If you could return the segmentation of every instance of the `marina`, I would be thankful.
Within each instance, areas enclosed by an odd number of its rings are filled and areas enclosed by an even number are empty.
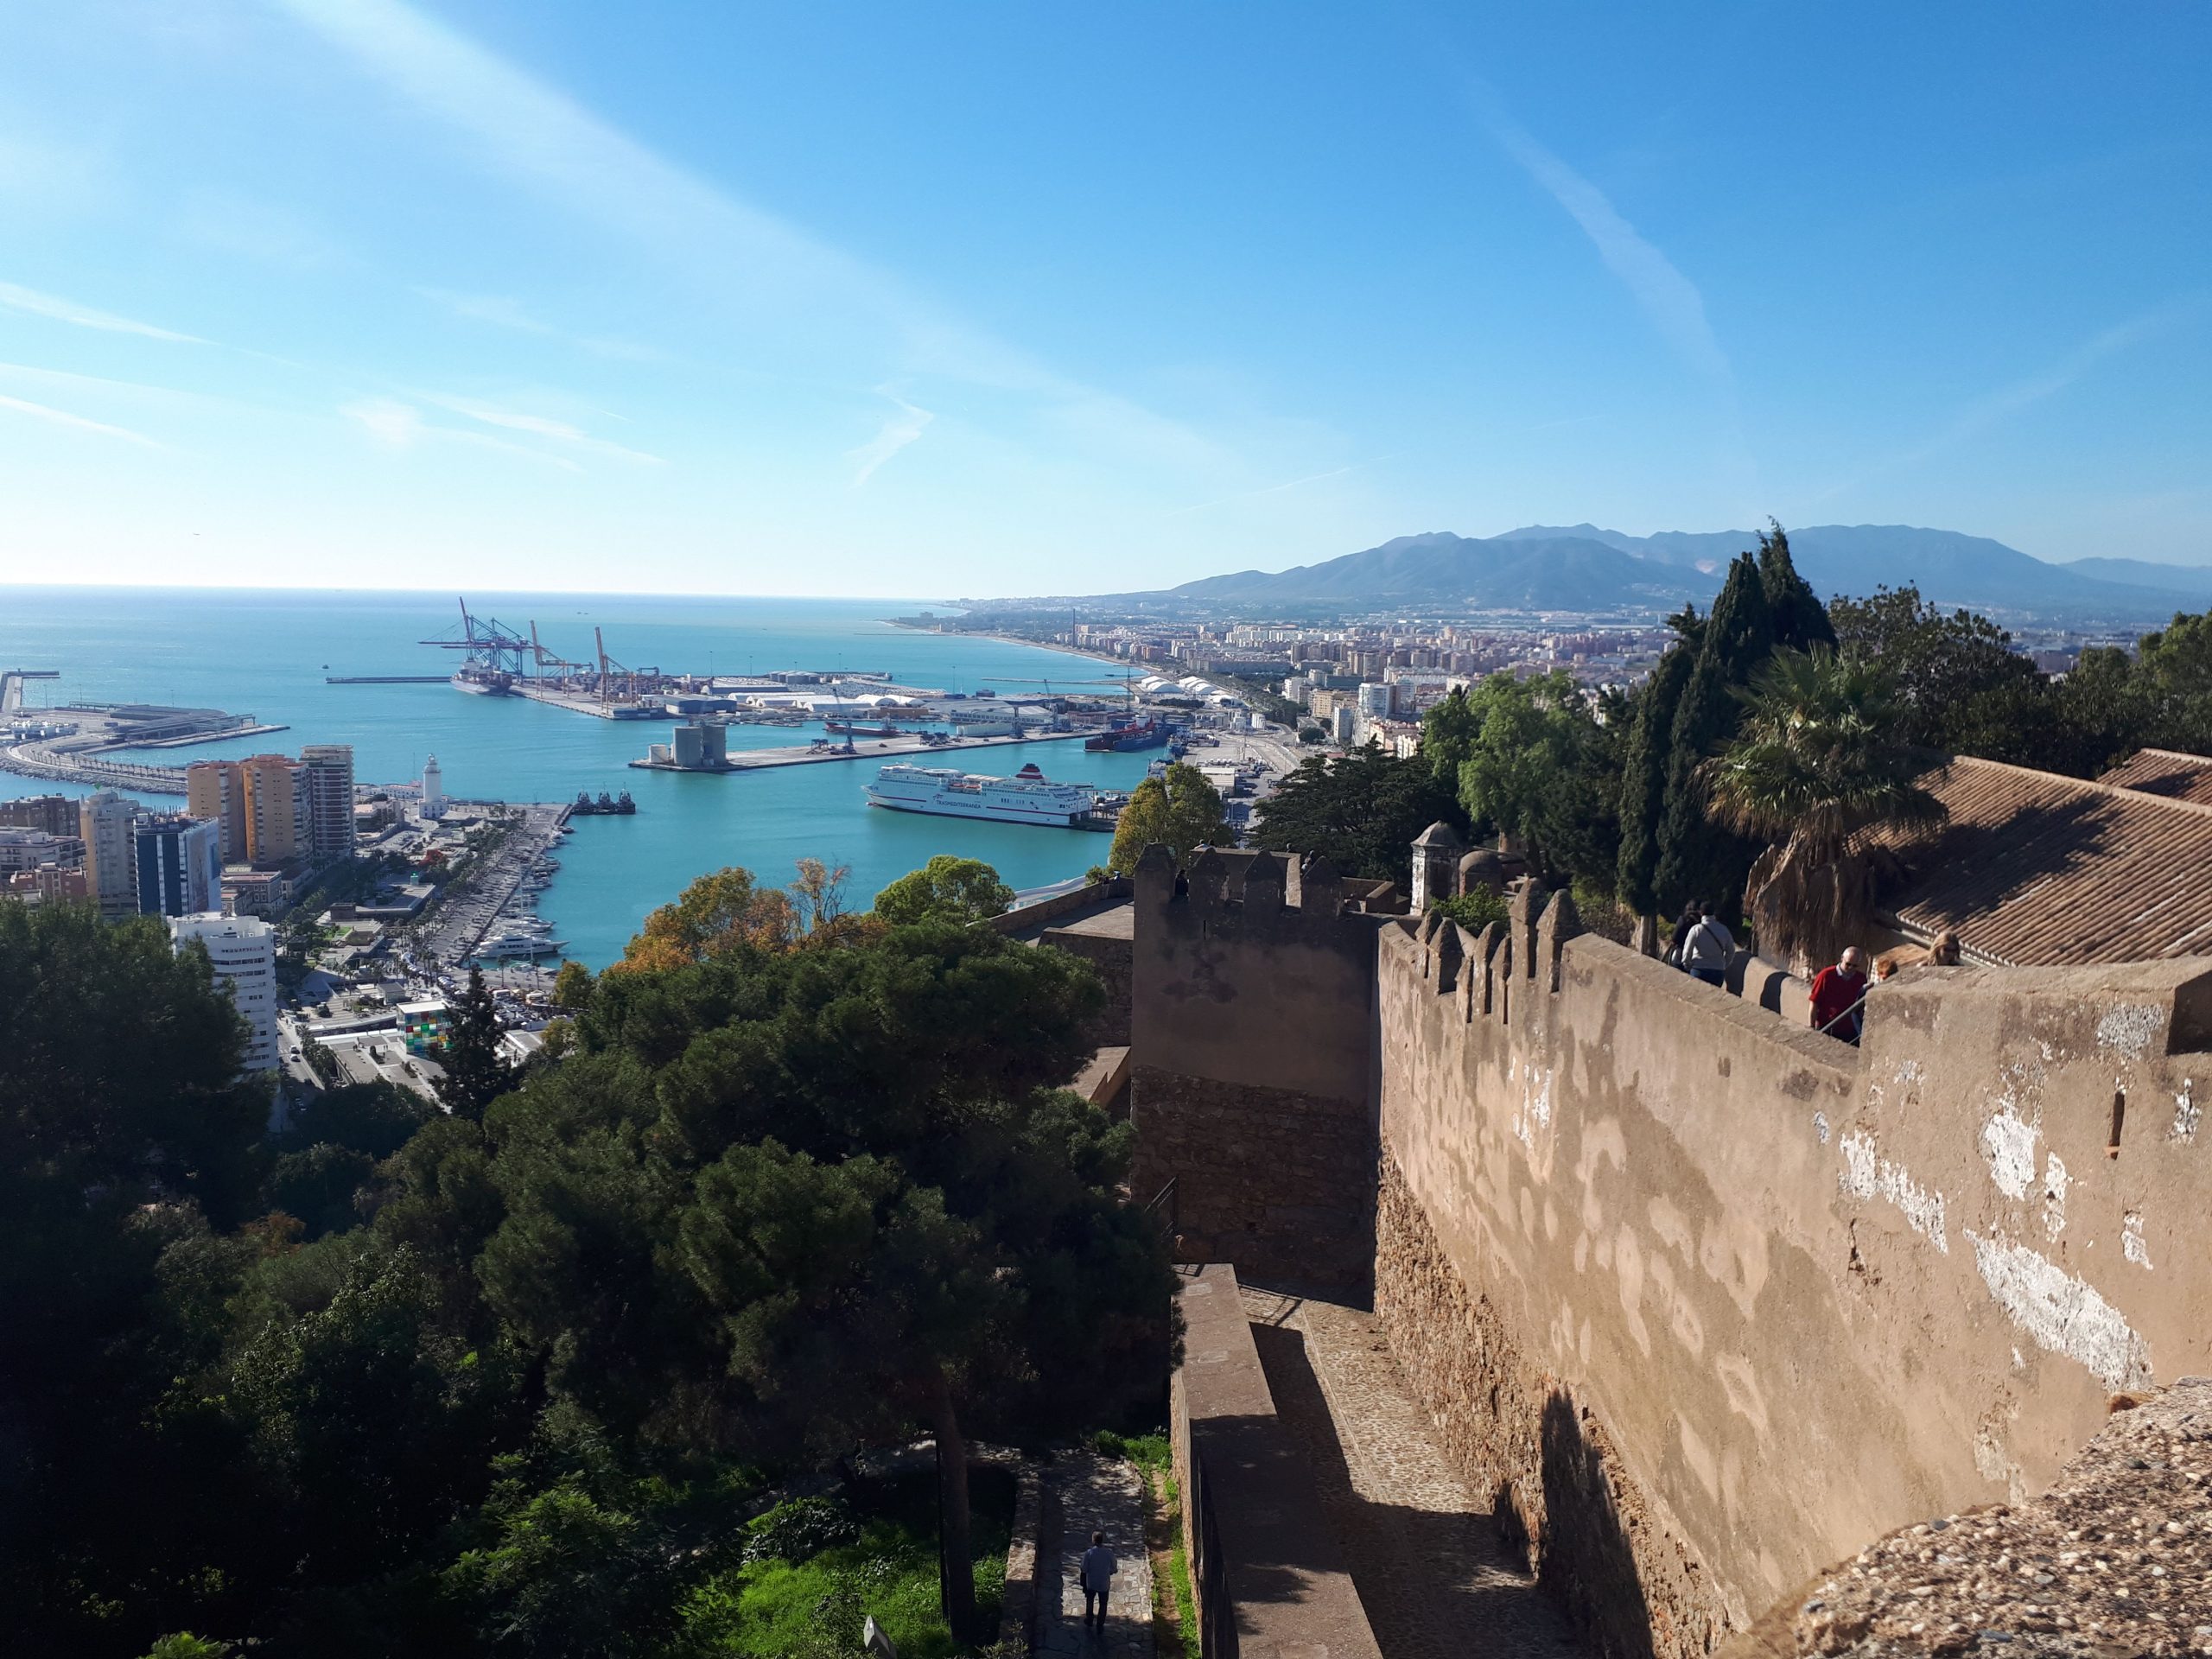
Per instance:
[[[923,722],[863,699],[906,696],[903,688],[937,688],[939,709],[1041,699],[1109,671],[1035,645],[896,628],[880,620],[912,605],[868,600],[784,601],[550,595],[499,602],[536,611],[541,638],[588,609],[638,659],[701,667],[700,708],[690,693],[664,697],[660,722],[588,719],[531,697],[460,695],[446,681],[329,683],[409,667],[404,653],[458,613],[450,594],[312,594],[232,591],[127,595],[103,588],[43,592],[0,619],[0,665],[62,669],[60,682],[29,681],[28,697],[241,711],[291,728],[283,739],[235,735],[192,749],[109,754],[100,770],[0,793],[115,788],[152,806],[177,805],[186,759],[242,759],[282,743],[351,744],[365,803],[372,781],[415,779],[435,751],[454,798],[569,806],[569,834],[550,842],[561,865],[533,894],[569,959],[597,969],[618,958],[648,913],[699,875],[734,864],[771,887],[787,882],[803,856],[848,866],[855,905],[941,852],[982,860],[1022,892],[1080,876],[1103,850],[1090,834],[868,808],[861,785],[890,761],[1009,773],[1033,756],[1049,775],[1081,778],[1106,792],[1133,790],[1160,752],[1082,753],[1083,739],[1128,722],[1124,699],[1114,696],[1086,731],[1030,735],[1020,754],[979,756],[967,750],[1012,747],[1010,737],[966,741],[957,752],[914,738],[828,740],[824,715],[909,728]],[[681,719],[726,723],[732,768],[758,772],[740,785],[702,785],[673,772],[628,766]],[[574,812],[578,791],[613,800],[626,788],[634,813]],[[24,723],[64,722],[60,709],[23,707]],[[526,957],[494,974],[531,984]],[[215,649],[220,640],[260,640],[257,651]],[[788,698],[781,707],[744,703],[754,695]],[[416,929],[403,925],[391,947],[403,949]],[[410,798],[396,787],[391,804],[404,814]],[[869,762],[858,772],[829,760]]]

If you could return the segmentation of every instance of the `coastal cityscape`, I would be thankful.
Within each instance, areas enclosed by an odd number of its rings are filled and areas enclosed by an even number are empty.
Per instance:
[[[85,0],[0,9],[0,1659],[2212,1659],[2212,10],[1754,5],[1348,8],[435,0]]]

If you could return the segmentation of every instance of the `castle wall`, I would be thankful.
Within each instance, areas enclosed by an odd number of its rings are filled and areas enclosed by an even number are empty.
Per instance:
[[[1874,992],[1863,1052],[1824,1039],[1603,939],[1573,938],[1559,899],[1546,917],[1471,938],[1455,928],[1389,926],[1377,942],[1381,1162],[1375,1286],[1377,1313],[1463,1471],[1525,1530],[1535,1561],[1612,1653],[1697,1654],[1813,1573],[1901,1523],[2037,1491],[2098,1426],[2107,1391],[2212,1368],[2212,1257],[2192,1243],[2212,1202],[2212,1134],[2198,1132],[2198,1103],[2212,1089],[2212,977],[2199,962],[2083,970],[1914,969]]]
[[[1147,1199],[1174,1179],[1181,1260],[1233,1262],[1244,1278],[1349,1285],[1364,1282],[1371,1266],[1376,1176],[1374,966],[1377,918],[1344,910],[1343,887],[1322,863],[1299,872],[1272,855],[1243,855],[1237,864],[1207,852],[1180,876],[1163,849],[1154,849],[1137,870],[1131,988],[1132,1115],[1139,1134],[1133,1188]]]

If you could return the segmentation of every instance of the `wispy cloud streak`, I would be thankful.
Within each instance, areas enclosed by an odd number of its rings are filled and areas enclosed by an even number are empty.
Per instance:
[[[897,278],[672,164],[568,98],[401,0],[280,0],[281,4],[414,104],[472,139],[485,160],[552,202],[687,266],[750,312],[840,310],[886,330],[898,373],[935,374],[1038,398],[1052,407],[1061,429],[1119,452],[1185,467],[1215,468],[1228,461],[1218,447],[1183,423],[1055,372],[1028,354],[948,314]]]
[[[918,439],[930,423],[936,418],[934,412],[911,404],[886,390],[880,392],[896,405],[898,412],[888,418],[874,440],[847,453],[859,464],[851,482],[856,489],[866,484],[872,475],[895,454]]]
[[[2199,291],[2171,301],[2094,334],[2046,367],[1969,401],[1947,423],[1918,444],[1878,460],[1860,472],[1819,492],[1809,499],[1816,504],[1842,495],[1888,473],[1924,463],[1972,441],[2037,404],[2066,391],[2109,359],[2159,336],[2206,309],[2209,296]]]
[[[1621,282],[1672,350],[1698,373],[1723,385],[1732,382],[1731,367],[1710,324],[1700,292],[1661,251],[1640,233],[1601,191],[1496,106],[1494,99],[1484,99],[1484,117],[1500,144],[1572,217],[1588,237],[1606,267]]]
[[[158,448],[165,447],[154,439],[130,429],[82,416],[44,404],[0,394],[0,407],[54,425],[125,441],[147,448]]]
[[[1916,448],[1900,454],[1893,464],[1910,465],[1923,461],[1982,434],[2009,418],[2068,389],[2105,360],[2161,334],[2205,306],[2201,294],[2158,307],[2099,332],[2041,371],[1993,391],[1970,403],[1948,424]]]
[[[133,335],[175,343],[206,344],[200,337],[166,329],[11,283],[0,282],[0,306],[25,314],[38,315],[89,329]]]
[[[664,458],[592,435],[570,423],[460,397],[427,393],[419,394],[427,403],[493,427],[518,432],[582,449],[625,460],[664,465]]]

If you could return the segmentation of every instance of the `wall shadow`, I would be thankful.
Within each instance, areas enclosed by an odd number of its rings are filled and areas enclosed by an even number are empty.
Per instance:
[[[1519,1655],[1583,1656],[1589,1651],[1573,1637],[1572,1627],[1500,1535],[1497,1517],[1488,1509],[1458,1511],[1376,1500],[1357,1491],[1340,1432],[1300,1331],[1275,1324],[1255,1323],[1251,1332],[1286,1439],[1302,1465],[1318,1509],[1317,1522],[1332,1535],[1384,1659],[1428,1659],[1428,1656],[1509,1649]]]

